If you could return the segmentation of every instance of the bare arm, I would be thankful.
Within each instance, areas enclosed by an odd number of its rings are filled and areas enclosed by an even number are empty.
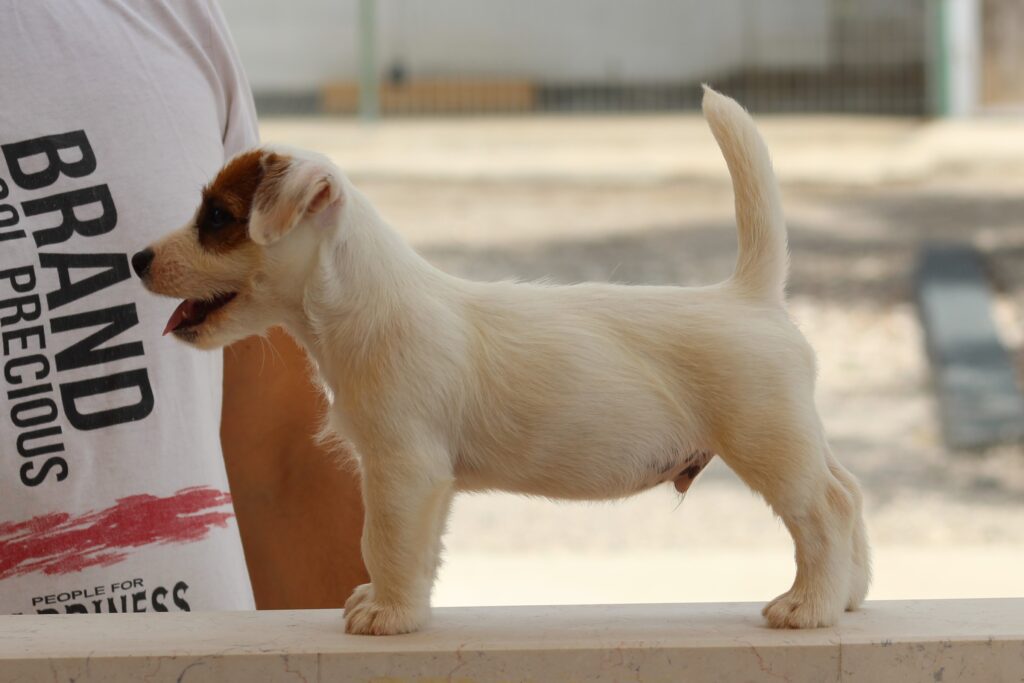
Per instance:
[[[246,339],[224,351],[224,397],[221,435],[226,466],[256,602],[258,609],[340,608],[356,586],[369,580],[359,552],[363,512],[357,476],[337,464],[337,458],[313,440],[323,409],[323,399],[311,383],[304,353],[286,333],[274,328],[269,336],[273,349],[258,339]]]

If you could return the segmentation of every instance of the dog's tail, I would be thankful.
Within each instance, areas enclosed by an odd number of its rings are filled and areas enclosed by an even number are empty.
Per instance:
[[[730,283],[747,296],[782,304],[788,268],[787,238],[779,188],[772,168],[769,153],[749,114],[736,102],[705,85],[702,109],[726,161],[733,182],[739,247],[736,267]]]

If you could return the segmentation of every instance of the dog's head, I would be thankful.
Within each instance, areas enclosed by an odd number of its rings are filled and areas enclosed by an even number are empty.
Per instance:
[[[339,221],[344,198],[342,174],[324,157],[300,151],[258,148],[233,158],[203,190],[200,203],[190,222],[133,256],[131,264],[147,289],[155,293],[183,299],[170,318],[164,331],[200,348],[216,348],[267,329],[282,321],[283,311],[294,306],[322,235]]]

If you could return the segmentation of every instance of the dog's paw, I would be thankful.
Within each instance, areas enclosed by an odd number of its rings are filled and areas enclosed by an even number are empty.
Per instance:
[[[853,569],[849,598],[845,607],[846,611],[854,611],[858,610],[865,599],[868,592],[870,581],[870,571],[867,567],[855,565]]]
[[[834,625],[838,620],[843,607],[829,605],[827,601],[820,598],[813,598],[798,592],[794,589],[777,597],[762,609],[762,613],[771,628],[801,629],[827,627]]]
[[[864,601],[867,595],[871,581],[870,556],[870,551],[862,534],[859,539],[855,538],[855,544],[859,542],[859,547],[855,545],[854,561],[852,565],[849,595],[846,605],[846,611],[856,611]]]
[[[426,622],[429,610],[429,605],[419,608],[404,605],[382,604],[376,600],[372,584],[364,584],[357,587],[346,602],[344,610],[345,627],[346,633],[365,635],[392,635],[412,632],[418,630]]]
[[[373,583],[366,583],[360,585],[355,588],[350,596],[345,602],[344,609],[347,616],[352,609],[356,607],[367,599],[373,597]]]

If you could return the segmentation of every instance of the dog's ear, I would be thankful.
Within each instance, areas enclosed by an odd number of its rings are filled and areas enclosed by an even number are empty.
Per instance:
[[[249,236],[256,243],[262,245],[272,244],[285,235],[306,217],[314,215],[342,198],[341,182],[337,173],[328,163],[279,154],[271,153],[263,159],[263,176],[253,198],[249,222]]]

